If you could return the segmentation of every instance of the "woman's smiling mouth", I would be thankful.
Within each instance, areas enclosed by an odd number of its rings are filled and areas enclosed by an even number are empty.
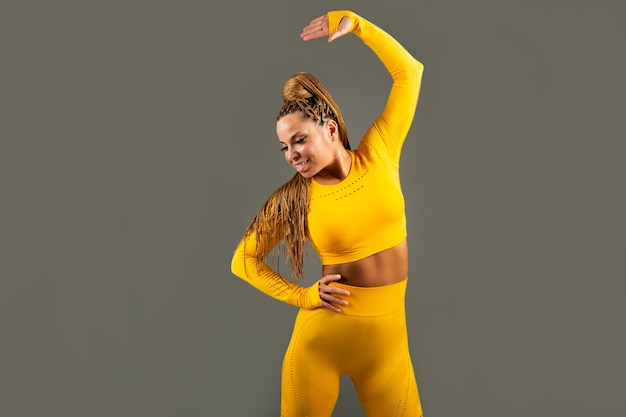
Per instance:
[[[306,165],[309,161],[308,160],[295,164],[294,165],[295,169],[299,172],[301,172]]]

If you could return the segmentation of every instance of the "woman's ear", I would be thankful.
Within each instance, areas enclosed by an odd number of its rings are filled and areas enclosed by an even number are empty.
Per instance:
[[[338,133],[338,126],[336,122],[331,119],[326,122],[327,124],[326,128],[330,136],[333,141],[340,139]]]

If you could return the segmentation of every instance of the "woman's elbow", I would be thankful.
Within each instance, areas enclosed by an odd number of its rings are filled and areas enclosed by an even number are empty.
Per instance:
[[[423,74],[424,68],[424,64],[418,60],[416,59],[414,59],[414,64],[416,79],[421,80]]]
[[[235,251],[231,260],[231,272],[236,276],[240,278],[245,278],[245,256],[243,252],[239,246],[236,251]]]

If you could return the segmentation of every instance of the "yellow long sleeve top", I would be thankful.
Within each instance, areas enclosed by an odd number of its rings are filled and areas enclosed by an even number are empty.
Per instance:
[[[390,35],[367,20],[350,11],[329,11],[329,34],[336,32],[340,21],[345,16],[351,17],[350,32],[356,35],[374,51],[391,75],[393,82],[387,102],[382,112],[366,132],[355,151],[350,151],[352,162],[348,176],[336,185],[321,185],[312,179],[309,192],[310,199],[307,219],[309,239],[324,265],[353,262],[397,245],[407,236],[404,200],[399,179],[399,163],[402,146],[413,120],[420,89],[423,66]],[[309,287],[303,287],[285,279],[267,265],[256,260],[256,241],[254,233],[239,244],[234,254],[231,265],[232,272],[261,291],[277,299],[302,308],[316,308],[322,306],[316,284]]]

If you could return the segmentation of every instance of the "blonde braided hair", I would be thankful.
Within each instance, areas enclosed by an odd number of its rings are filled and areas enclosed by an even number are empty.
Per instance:
[[[310,180],[297,173],[292,178],[276,190],[263,205],[248,227],[244,237],[249,237],[253,232],[256,236],[256,257],[259,262],[263,262],[271,251],[274,244],[278,246],[277,256],[285,255],[285,262],[290,264],[292,277],[297,280],[302,278],[308,233],[307,218],[309,200],[308,195]],[[346,128],[340,109],[330,94],[317,78],[308,73],[299,72],[287,80],[282,89],[283,104],[277,114],[277,122],[284,116],[298,111],[308,118],[321,125],[327,120],[332,119],[337,123],[339,136],[345,148],[350,149]]]

